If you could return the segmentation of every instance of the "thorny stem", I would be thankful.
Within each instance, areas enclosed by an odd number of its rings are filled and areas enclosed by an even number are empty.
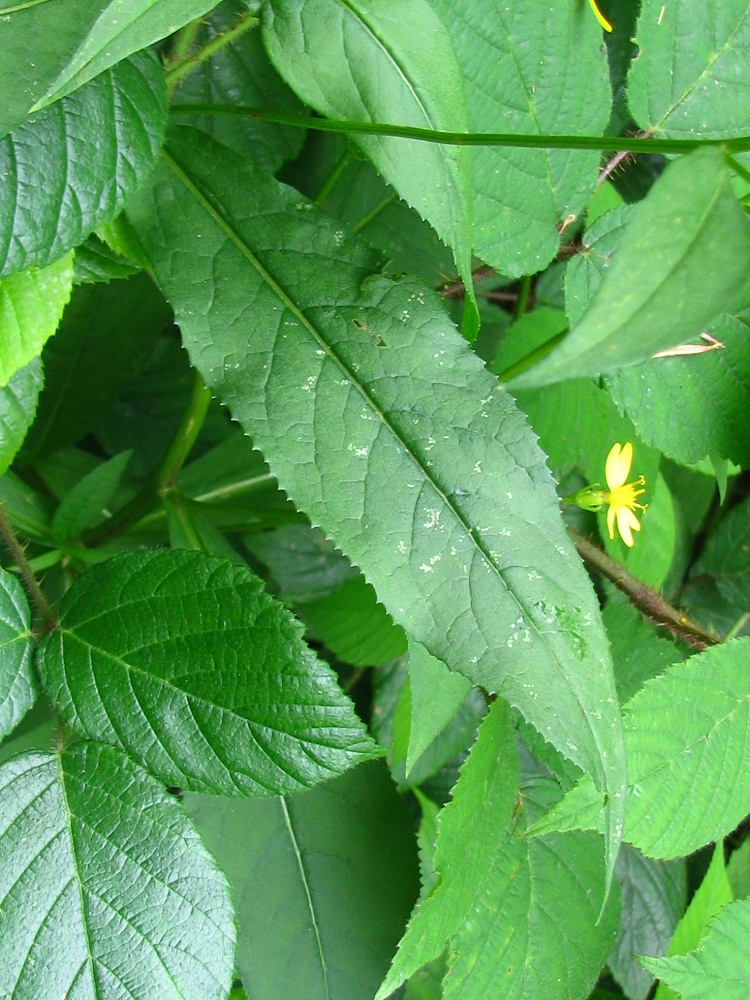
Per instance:
[[[240,17],[236,23],[225,31],[211,39],[198,51],[190,55],[186,55],[167,70],[165,77],[168,90],[170,95],[180,80],[192,70],[215,55],[219,51],[246,31],[259,25],[259,19],[249,12]]]
[[[672,606],[662,597],[630,574],[597,546],[570,527],[568,533],[581,557],[594,569],[615,584],[629,599],[641,613],[668,629],[674,637],[687,643],[692,647],[702,650],[710,646],[719,644],[723,641],[688,619],[682,612]]]
[[[19,542],[5,513],[4,505],[0,500],[0,535],[15,565],[18,569],[26,595],[35,608],[43,624],[42,635],[52,631],[57,627],[57,617],[54,609],[44,594],[25,553],[23,546]]]
[[[109,520],[82,535],[82,542],[88,546],[100,545],[126,530],[140,519],[152,506],[156,498],[172,486],[199,433],[212,397],[210,391],[205,386],[199,374],[195,372],[192,392],[179,426],[165,455],[152,477],[128,503]]]

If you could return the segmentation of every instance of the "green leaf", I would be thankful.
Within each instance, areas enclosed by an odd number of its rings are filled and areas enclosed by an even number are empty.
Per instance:
[[[750,408],[750,353],[746,348],[750,332],[750,314],[737,317],[726,315],[710,325],[707,331],[724,346],[697,356],[659,358],[607,375],[606,387],[621,410],[631,418],[641,438],[677,462],[688,465],[699,462],[709,454],[728,459],[744,468],[750,466],[750,445],[744,415]]]
[[[406,777],[417,761],[459,710],[471,689],[471,684],[465,677],[448,669],[444,663],[431,655],[421,644],[411,643],[409,647],[409,678],[411,697],[411,713],[408,750],[406,758]]]
[[[568,329],[568,320],[563,310],[544,307],[538,307],[515,320],[503,335],[494,358],[488,366],[489,370],[500,376],[503,381],[507,381],[517,370],[523,370],[538,353],[549,349],[564,336]]]
[[[85,530],[99,524],[111,516],[112,512],[107,509],[116,493],[131,456],[132,452],[124,452],[119,455],[98,465],[92,472],[82,478],[63,500],[54,515],[52,522],[52,531],[57,540],[61,542],[76,538]]]
[[[141,269],[124,257],[114,252],[95,234],[91,234],[84,242],[77,247],[74,262],[74,284],[78,285],[87,283],[108,282],[114,279],[128,278],[137,273]]]
[[[34,268],[0,279],[0,387],[6,386],[17,371],[27,365],[41,350],[44,344],[55,332],[71,292],[73,271],[71,253],[40,271]]]
[[[435,286],[445,282],[446,277],[454,273],[454,266],[450,250],[439,239],[434,229],[400,198],[391,186],[387,185],[370,162],[359,158],[340,144],[334,145],[332,140],[340,138],[330,134],[318,133],[318,148],[322,147],[314,161],[321,171],[325,167],[325,178],[330,177],[342,161],[340,157],[348,157],[348,161],[331,189],[326,192],[325,180],[316,178],[317,183],[311,184],[309,159],[305,158],[299,184],[295,173],[294,180],[284,179],[297,186],[325,210],[346,222],[363,240],[386,254],[392,274],[409,273]],[[325,197],[318,197],[321,191]]]
[[[205,137],[182,132],[152,182],[129,207],[129,215],[181,327],[185,344],[203,377],[261,449],[284,491],[363,572],[394,620],[448,666],[514,703],[548,740],[590,772],[609,791],[608,872],[612,872],[621,822],[624,763],[608,647],[591,583],[564,530],[551,477],[525,420],[446,318],[440,301],[421,283],[375,275],[376,258],[315,207],[225,150],[212,152]]]
[[[153,53],[140,53],[90,82],[84,89],[39,114],[0,141],[0,175],[4,180],[0,192],[0,274],[14,273],[32,266],[45,267],[84,240],[97,225],[117,215],[127,196],[149,172],[163,140],[166,118],[166,92],[161,65]]]
[[[332,0],[272,0],[263,7],[263,39],[270,56],[286,81],[308,105],[327,117],[360,121],[387,122],[441,130],[466,131],[467,123],[461,72],[448,31],[425,0],[392,0],[385,6],[375,0],[355,0],[341,5]],[[471,289],[471,252],[470,161],[467,149],[385,136],[355,136],[351,137],[403,199],[429,221],[442,240],[453,249],[458,271]]]
[[[140,273],[129,280],[75,287],[56,333],[45,345],[42,355],[46,385],[40,396],[37,417],[25,441],[24,456],[47,454],[77,441],[93,428],[129,381],[139,375],[155,352],[158,332],[171,324],[171,311],[149,276]],[[127,327],[127,337],[121,334]]]
[[[32,666],[34,643],[30,631],[31,616],[27,600],[20,582],[8,572],[0,568],[0,740],[4,739],[17,725],[34,703],[37,693],[37,686]]]
[[[705,934],[710,922],[733,897],[724,863],[723,843],[719,842],[715,847],[709,867],[688,908],[676,928],[667,952],[667,956],[684,955],[698,947]],[[663,982],[658,985],[654,1000],[676,1000],[675,994]]]
[[[35,112],[62,98],[127,57],[170,35],[189,22],[200,17],[217,5],[217,0],[112,0],[98,3],[100,13],[75,53],[33,108]]]
[[[733,898],[738,899],[750,896],[750,840],[745,839],[730,855],[726,868],[726,874],[730,884]]]
[[[48,496],[37,492],[12,472],[8,471],[0,479],[0,500],[4,505],[5,512],[14,528],[27,539],[49,543],[51,539],[50,529],[53,506]]]
[[[245,547],[270,570],[272,580],[284,599],[293,603],[303,603],[316,600],[333,593],[358,573],[321,531],[306,524],[291,524],[245,538]]]
[[[128,758],[112,748],[84,742],[61,754],[31,753],[15,757],[0,768],[0,784],[4,805],[0,820],[0,842],[5,861],[0,870],[0,900],[4,929],[0,941],[0,993],[22,1000],[46,997],[137,997],[149,1000],[171,997],[198,1000],[225,998],[231,984],[235,931],[227,884],[176,800]]]
[[[237,968],[252,1000],[371,1000],[384,975],[418,891],[416,850],[410,817],[382,762],[368,764],[300,796],[232,802],[188,793],[185,798],[186,809],[230,880],[238,918]]]
[[[56,747],[59,736],[59,720],[53,712],[47,699],[42,695],[36,699],[33,705],[24,716],[10,735],[0,743],[0,765],[19,754],[37,750],[49,751]]]
[[[650,857],[671,858],[685,855],[728,834],[750,811],[750,676],[746,668],[750,639],[744,638],[716,646],[671,667],[661,675],[646,683],[623,709],[629,781],[624,839]],[[601,829],[599,797],[585,776],[560,805],[534,827],[535,834],[562,829]]]
[[[46,0],[43,3],[3,16],[2,32],[3,46],[3,71],[0,77],[0,136],[4,136],[23,122],[33,104],[43,94],[57,74],[67,65],[102,8],[104,0],[78,0],[74,5],[67,0]]]
[[[750,899],[729,903],[711,923],[706,938],[699,948],[687,955],[668,958],[640,958],[643,965],[679,994],[682,1000],[705,1000],[708,994],[712,1000],[745,1000],[750,993],[750,961],[748,957],[747,942],[750,932]]]
[[[125,554],[90,568],[76,580],[61,603],[58,629],[40,644],[38,666],[46,691],[71,729],[126,750],[169,785],[232,795],[269,794],[306,788],[378,753],[335,681],[332,671],[307,648],[301,638],[302,627],[262,589],[262,582],[246,569],[194,553],[155,551]]]
[[[377,599],[373,587],[360,575],[346,581],[339,589],[331,594],[306,603],[300,607],[299,614],[313,632],[339,659],[356,666],[365,666],[383,664],[406,652],[407,640],[403,630],[395,624]]]
[[[693,576],[698,579],[705,576],[713,578],[724,601],[736,611],[737,616],[750,607],[750,566],[747,555],[750,544],[750,498],[747,498],[726,514],[707,540],[701,556],[693,566]]]
[[[683,859],[669,862],[657,861],[646,858],[634,848],[623,844],[617,866],[617,874],[620,887],[621,913],[617,941],[608,962],[612,974],[630,1000],[646,1000],[654,979],[635,960],[636,955],[660,955],[665,952],[675,927],[685,908],[687,892],[686,864]]]
[[[39,357],[32,359],[26,366],[17,370],[6,386],[0,389],[0,476],[6,471],[13,461],[35,417],[38,397],[44,381],[44,372]]]
[[[608,599],[603,611],[603,619],[611,645],[618,696],[621,704],[628,702],[647,681],[663,672],[673,663],[683,659],[687,655],[683,647],[679,647],[652,622],[644,617],[628,602],[620,596]]]
[[[580,470],[589,483],[604,483],[605,460],[614,442],[629,442],[634,443],[634,458],[633,471],[636,476],[643,474],[649,484],[655,480],[658,470],[659,454],[639,443],[632,422],[619,413],[610,396],[590,378],[572,380],[534,390],[521,390],[514,394],[520,407],[526,412],[543,450],[549,457],[551,467],[560,475],[573,467]]]
[[[376,998],[387,998],[405,979],[448,947],[448,973],[443,983],[443,997],[470,1000],[497,995],[497,982],[503,982],[503,997],[511,1000],[584,996],[591,990],[615,938],[617,908],[612,899],[598,926],[596,922],[602,900],[600,863],[595,839],[586,835],[556,836],[543,843],[521,837],[524,812],[534,814],[558,794],[554,781],[540,778],[526,789],[527,798],[521,810],[516,807],[519,774],[508,707],[497,699],[481,727],[479,737],[461,773],[452,801],[442,812],[434,863],[442,878],[429,897],[419,906],[407,929],[391,969]]]
[[[665,5],[659,0],[643,0],[637,28],[638,58],[633,61],[628,80],[628,104],[639,126],[656,135],[679,138],[721,138],[748,134],[746,125],[736,111],[747,100],[747,67],[750,56],[750,11],[746,0],[724,0],[720,3],[707,3],[703,0],[684,0],[678,5]]]
[[[300,114],[304,109],[294,93],[287,87],[271,64],[263,46],[259,29],[244,32],[210,58],[193,67],[176,89],[171,104],[172,115],[178,116],[180,104],[231,104],[249,107],[259,107],[284,113]],[[297,156],[305,138],[305,129],[221,115],[189,116],[190,123],[249,159],[270,173],[276,173],[285,162]],[[198,49],[238,23],[241,17],[248,15],[247,4],[242,0],[224,1],[202,22],[193,46]]]
[[[608,70],[599,28],[581,3],[560,3],[546,9],[543,17],[531,14],[525,5],[515,5],[496,0],[479,4],[472,0],[433,0],[433,5],[448,28],[456,50],[465,89],[469,129],[476,132],[601,135],[610,115],[611,99]],[[507,276],[536,273],[552,260],[561,245],[557,226],[569,216],[579,216],[595,187],[600,155],[591,151],[513,149],[493,147],[472,147],[474,249],[478,256]]]
[[[750,246],[750,223],[730,187],[728,167],[720,150],[704,147],[673,162],[637,208],[605,279],[580,320],[561,344],[533,368],[512,380],[513,387],[537,386],[583,375],[593,375],[645,361],[657,352],[696,338],[746,280]]]

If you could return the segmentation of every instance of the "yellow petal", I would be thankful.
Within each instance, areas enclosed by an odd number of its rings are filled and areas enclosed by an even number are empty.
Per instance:
[[[616,508],[617,529],[624,543],[629,547],[633,547],[634,541],[632,535],[632,530],[640,530],[641,526],[635,514],[629,509],[625,507]]]
[[[609,490],[613,491],[624,485],[627,479],[632,461],[633,451],[632,444],[628,442],[623,446],[616,442],[608,454],[605,465],[605,477]]]
[[[594,0],[589,0],[590,5],[598,22],[603,29],[608,32],[612,32],[612,26],[602,14]]]
[[[616,511],[614,507],[610,506],[607,511],[607,526],[610,539],[614,541],[614,531],[615,519]]]

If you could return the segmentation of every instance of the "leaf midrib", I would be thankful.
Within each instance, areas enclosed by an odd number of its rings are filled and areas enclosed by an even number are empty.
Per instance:
[[[341,373],[357,391],[371,410],[413,463],[420,476],[440,498],[449,512],[461,526],[479,554],[502,582],[504,589],[512,598],[537,635],[542,647],[548,649],[555,662],[562,668],[562,664],[544,641],[541,630],[515,593],[507,584],[502,569],[492,557],[490,550],[483,544],[460,511],[450,500],[448,494],[436,480],[425,464],[421,462],[407,440],[400,435],[353,370],[345,366],[324,338],[303,312],[266,269],[238,234],[191,179],[187,173],[166,150],[161,154],[188,190],[253,267],[262,279],[313,338],[326,355],[338,368]]]

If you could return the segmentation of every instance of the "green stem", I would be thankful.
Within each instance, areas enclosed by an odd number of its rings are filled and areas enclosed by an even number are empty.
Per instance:
[[[351,230],[354,233],[359,232],[375,219],[378,215],[397,200],[397,195],[394,193],[385,198],[369,212],[352,225]]]
[[[748,183],[750,183],[750,172],[734,157],[730,155],[727,159],[732,169],[743,179]]]
[[[314,200],[317,205],[321,205],[328,196],[350,162],[352,158],[351,150],[347,148],[341,155],[334,166],[318,192]]]
[[[532,275],[524,275],[519,283],[518,295],[515,308],[515,320],[520,319],[526,312],[531,289]]]
[[[525,148],[547,148],[669,154],[683,153],[709,145],[723,148],[728,154],[750,151],[750,136],[721,139],[665,139],[609,136],[533,135],[506,133],[483,133],[453,132],[384,123],[341,121],[228,104],[181,104],[172,108],[172,113],[183,115],[216,115],[248,118],[280,124],[344,134],[384,135],[448,145],[493,146]]]
[[[41,587],[27,558],[23,547],[17,539],[10,522],[5,513],[4,504],[0,500],[0,534],[11,557],[19,572],[26,595],[35,608],[43,623],[43,634],[53,631],[57,626],[57,618],[56,613],[44,594]]]
[[[0,9],[0,15],[6,16],[5,15],[22,11],[39,5],[49,1],[47,0],[25,0],[25,2],[19,3],[14,6]]]
[[[190,398],[179,426],[164,457],[152,476],[140,491],[118,512],[109,520],[82,535],[82,542],[89,547],[100,545],[125,531],[142,517],[153,505],[157,497],[172,486],[179,471],[193,446],[202,426],[212,396],[196,370]]]
[[[187,55],[168,69],[165,75],[168,90],[171,94],[178,82],[188,73],[204,62],[208,60],[246,31],[259,25],[260,20],[249,12],[244,15],[232,26],[225,31],[211,39],[200,49],[191,55]]]
[[[721,640],[692,621],[653,590],[635,578],[597,546],[570,527],[568,533],[581,557],[594,569],[608,579],[623,592],[641,613],[668,629],[675,638],[686,642],[693,648],[704,649],[709,646],[719,644]]]
[[[169,53],[169,61],[172,66],[179,64],[188,57],[188,54],[194,43],[202,23],[202,18],[197,18],[185,25],[176,33],[172,47]]]

